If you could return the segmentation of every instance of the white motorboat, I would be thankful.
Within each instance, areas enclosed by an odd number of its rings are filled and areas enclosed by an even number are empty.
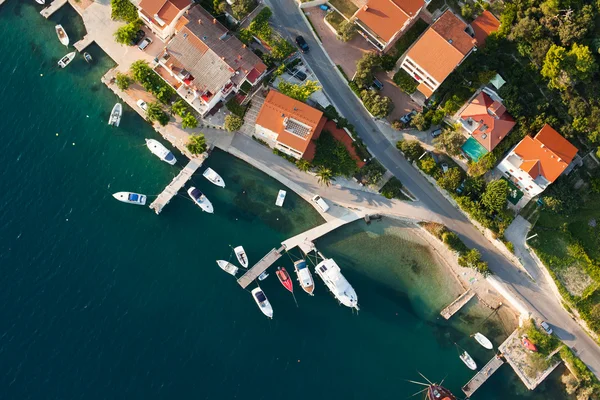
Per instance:
[[[156,140],[152,139],[146,139],[146,144],[150,151],[160,159],[173,166],[177,161],[174,155],[161,143]]]
[[[478,332],[472,337],[480,344],[480,345],[487,349],[493,349],[493,345],[489,339],[487,338],[482,334]]]
[[[69,38],[66,32],[62,26],[62,25],[59,24],[55,26],[55,30],[60,41],[63,45],[68,46],[69,44]]]
[[[248,268],[249,262],[248,264],[248,259],[245,251],[243,247],[242,246],[238,246],[234,248],[234,251],[239,262],[244,268]]]
[[[59,67],[64,68],[75,58],[76,54],[76,52],[73,52],[69,53],[62,58],[60,59],[58,63]]]
[[[258,276],[258,280],[261,281],[265,280],[269,275],[265,270],[264,272],[263,272]]]
[[[108,124],[111,125],[118,127],[119,126],[122,114],[122,107],[121,103],[116,103],[113,108],[110,115]]]
[[[478,369],[477,368],[477,366],[475,362],[469,354],[465,351],[463,351],[463,353],[459,356],[461,360],[466,364],[469,369],[474,370]]]
[[[205,212],[210,213],[214,213],[213,205],[203,193],[198,189],[194,187],[190,187],[188,190],[188,194],[197,205]]]
[[[85,61],[89,63],[93,61],[93,59],[91,55],[87,52],[84,52],[83,54]]]
[[[238,273],[238,268],[234,265],[224,260],[218,260],[216,261],[218,265],[218,266],[226,272],[234,276]]]
[[[307,265],[305,260],[299,260],[294,262],[294,268],[299,282],[302,289],[307,293],[312,296],[314,289],[314,281],[309,269]]]
[[[45,0],[35,0],[38,4],[43,5],[45,5]]]
[[[282,207],[287,193],[285,190],[279,190],[277,198],[275,204],[280,207]]]
[[[316,266],[315,271],[321,278],[332,293],[340,303],[348,307],[358,309],[358,299],[355,291],[353,288],[342,274],[340,269],[333,259],[325,259]]]
[[[259,307],[259,308],[263,314],[270,318],[273,318],[273,309],[271,305],[266,296],[259,286],[251,291],[252,296]]]
[[[125,203],[140,205],[145,205],[146,203],[146,195],[130,192],[118,192],[113,194],[113,197],[118,200]]]
[[[209,181],[215,185],[223,188],[225,187],[225,183],[224,181],[218,173],[211,168],[209,167],[203,172],[203,176]]]

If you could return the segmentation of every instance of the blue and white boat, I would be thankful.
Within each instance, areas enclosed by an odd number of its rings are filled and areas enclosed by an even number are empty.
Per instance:
[[[172,152],[167,149],[164,145],[156,140],[152,139],[146,139],[146,144],[150,151],[160,159],[165,162],[173,166],[177,161],[175,157]]]
[[[209,213],[213,213],[214,211],[212,204],[204,194],[198,189],[194,187],[190,187],[187,192],[194,202],[205,212]]]
[[[113,194],[113,197],[118,200],[122,202],[131,204],[140,205],[145,205],[146,203],[146,199],[147,199],[145,195],[131,192],[118,192]]]

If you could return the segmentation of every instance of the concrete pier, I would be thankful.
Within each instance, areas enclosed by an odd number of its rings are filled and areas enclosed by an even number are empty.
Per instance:
[[[155,200],[150,206],[158,215],[162,210],[179,191],[203,163],[207,157],[208,157],[206,152],[198,158],[191,159],[188,163]]]
[[[474,292],[469,289],[465,292],[439,313],[447,320],[449,319],[457,312],[475,296],[475,292]]]
[[[78,52],[81,52],[87,47],[94,42],[94,40],[92,36],[88,34],[86,34],[83,38],[74,44],[74,46]]]
[[[59,9],[67,3],[68,3],[68,0],[55,0],[51,2],[49,6],[43,9],[42,9],[40,13],[43,17],[48,18]]]
[[[488,380],[492,375],[495,372],[504,364],[504,360],[500,356],[495,356],[468,382],[462,388],[463,391],[468,398]]]
[[[285,247],[283,246],[278,249],[273,249],[251,268],[241,277],[237,281],[239,285],[243,288],[245,288],[256,279],[282,256],[285,251]]]

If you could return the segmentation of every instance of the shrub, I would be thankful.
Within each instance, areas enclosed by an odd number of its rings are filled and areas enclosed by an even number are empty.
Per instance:
[[[451,231],[446,229],[441,235],[441,240],[451,249],[459,253],[459,254],[463,254],[468,251],[468,247],[462,241],[455,232]]]
[[[396,73],[393,78],[394,83],[404,92],[410,95],[416,91],[418,84],[418,82],[410,76],[407,72],[400,68]]]
[[[111,0],[111,19],[116,20],[124,21],[130,23],[136,21],[138,17],[136,6],[128,0]]]
[[[152,122],[157,121],[160,125],[165,126],[169,121],[169,116],[164,112],[159,104],[155,102],[149,102],[147,105],[147,110],[146,114],[148,120]]]
[[[188,142],[186,143],[186,147],[191,154],[197,155],[206,152],[207,148],[206,140],[205,139],[204,134],[201,133],[197,135],[193,135],[188,138]]]
[[[471,249],[459,256],[458,261],[459,265],[465,267],[474,269],[486,276],[490,275],[491,273],[486,262],[481,260],[481,256],[480,252],[476,249]]]
[[[130,70],[133,78],[137,81],[148,91],[155,95],[158,100],[163,104],[167,104],[176,93],[172,87],[168,85],[165,81],[156,74],[146,61],[139,60],[132,63]]]
[[[372,159],[369,163],[364,166],[360,171],[364,180],[369,184],[375,184],[379,183],[385,174],[386,170],[376,159]]]
[[[426,118],[422,111],[414,115],[410,123],[411,125],[420,131],[425,131],[429,129],[431,125],[431,120]]]
[[[419,168],[429,175],[432,176],[436,175],[439,169],[437,164],[434,159],[430,156],[426,156],[418,161],[418,164]]]
[[[360,97],[364,104],[367,109],[373,116],[381,118],[386,117],[392,110],[394,105],[392,101],[389,97],[385,96],[380,96],[376,91],[372,90],[362,90]]]
[[[302,102],[305,102],[309,98],[311,94],[320,89],[317,81],[312,81],[308,80],[300,85],[291,83],[283,81],[280,82],[278,88],[281,93],[287,96]]]
[[[454,167],[449,169],[446,173],[442,173],[437,180],[438,185],[444,189],[450,192],[455,192],[461,184],[462,180],[462,173],[458,168]]]
[[[499,179],[493,181],[488,184],[485,191],[482,196],[481,201],[482,205],[488,210],[492,213],[498,213],[504,210],[506,207],[509,189],[508,182],[503,179]]]
[[[247,16],[257,5],[255,0],[236,0],[231,6],[232,11],[233,15],[237,20],[241,20]]]
[[[380,57],[374,52],[368,52],[370,53],[365,53],[357,63],[357,70],[355,75],[354,80],[359,88],[365,88],[369,87],[372,83],[374,79],[374,73],[376,69],[380,67]]]
[[[419,142],[415,140],[399,140],[396,146],[399,150],[403,152],[406,158],[410,161],[414,161],[421,157],[425,151]]]
[[[357,28],[354,22],[348,21],[349,20],[344,20],[339,26],[337,31],[339,39],[345,42],[352,40],[355,36],[357,32]]]
[[[224,127],[228,132],[237,131],[243,126],[243,119],[240,117],[234,114],[230,114],[225,117]]]
[[[307,172],[311,169],[312,166],[311,163],[307,160],[303,159],[299,159],[301,160],[296,161],[296,165],[300,171]]]
[[[460,132],[448,129],[444,129],[441,135],[440,135],[433,140],[433,143],[436,149],[442,150],[446,152],[451,155],[457,155],[461,153],[461,146],[465,143],[466,139]]]
[[[185,129],[192,128],[192,129],[197,127],[198,126],[198,122],[194,115],[192,113],[188,113],[183,116],[182,121],[182,128]]]
[[[290,162],[295,164],[297,160],[293,157],[275,148],[272,151],[273,153],[285,159]]]
[[[406,198],[402,193],[402,189],[403,185],[396,177],[392,177],[381,189],[380,192],[383,196],[389,199],[395,198],[403,200]]]
[[[245,107],[240,105],[235,97],[231,98],[226,104],[226,108],[232,113],[242,118],[244,117],[246,111]]]
[[[352,176],[357,170],[356,162],[351,156],[346,147],[335,139],[331,133],[327,131],[323,131],[318,139],[315,141],[316,147],[315,155],[313,161],[313,165],[329,169],[333,172],[334,175]]]
[[[393,129],[398,131],[403,129],[405,125],[402,121],[398,120],[394,120],[391,125]]]
[[[186,102],[182,99],[178,100],[172,104],[171,108],[171,112],[176,115],[183,117],[185,114],[189,112],[189,107]]]
[[[129,76],[120,72],[119,71],[116,75],[116,83],[117,87],[121,90],[127,90],[132,82],[132,78]]]
[[[118,28],[113,34],[116,42],[121,44],[128,45],[132,42],[136,35],[142,23],[143,22],[139,19],[136,20]]]

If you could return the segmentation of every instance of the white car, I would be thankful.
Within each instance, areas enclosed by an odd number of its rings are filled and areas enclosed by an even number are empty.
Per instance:
[[[326,201],[319,196],[317,195],[312,198],[312,201],[316,203],[319,208],[324,212],[327,212],[329,209],[330,208]]]
[[[541,326],[547,334],[551,335],[553,332],[552,328],[551,328],[547,322],[543,321],[540,324]]]
[[[147,111],[147,103],[144,101],[140,99],[137,102],[137,106],[141,108],[143,111]]]

